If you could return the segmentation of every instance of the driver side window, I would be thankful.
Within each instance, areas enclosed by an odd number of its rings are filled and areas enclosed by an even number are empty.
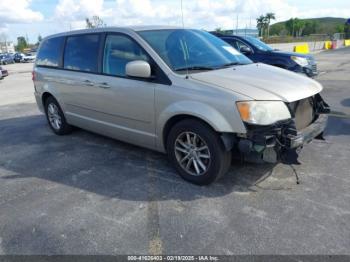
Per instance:
[[[110,75],[119,76],[125,77],[125,67],[128,62],[137,60],[141,60],[149,62],[150,59],[143,49],[132,39],[124,35],[107,35],[105,43],[103,63],[103,73]]]
[[[236,50],[240,51],[242,47],[245,47],[250,49],[250,47],[244,43],[238,40],[234,40],[235,44],[235,46]]]
[[[237,39],[237,43],[238,51],[240,51],[242,47],[245,47],[249,49],[251,48],[246,44],[238,40]]]
[[[240,52],[240,51],[242,47],[246,47],[250,49],[250,47],[246,44],[240,41],[241,40],[233,39],[225,39],[225,41],[226,41],[234,48],[238,51]]]

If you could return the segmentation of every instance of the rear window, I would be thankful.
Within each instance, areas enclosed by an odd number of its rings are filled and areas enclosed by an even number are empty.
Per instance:
[[[64,68],[67,69],[80,71],[93,72],[97,73],[98,69],[98,57],[99,43],[100,39],[99,34],[91,34],[87,35],[79,35],[67,37],[66,45],[65,49],[64,58]]]
[[[38,53],[37,56],[36,65],[42,66],[57,67],[59,66],[59,63],[64,40],[64,37],[54,37],[56,38],[51,38],[46,40],[42,43]]]

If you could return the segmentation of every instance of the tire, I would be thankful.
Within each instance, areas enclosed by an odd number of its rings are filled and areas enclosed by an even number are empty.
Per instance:
[[[50,127],[55,134],[60,135],[65,135],[71,133],[72,129],[72,126],[68,124],[61,108],[58,103],[54,97],[50,96],[45,101],[45,111],[47,120]]]
[[[231,163],[231,151],[226,151],[218,133],[213,130],[210,126],[196,119],[186,119],[175,124],[170,131],[167,140],[167,152],[169,158],[182,178],[194,184],[201,185],[207,185],[217,180],[227,172]]]

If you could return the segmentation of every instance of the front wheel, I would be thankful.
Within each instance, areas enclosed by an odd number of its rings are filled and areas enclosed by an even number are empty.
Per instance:
[[[170,131],[167,141],[167,149],[169,158],[176,168],[182,178],[192,183],[200,185],[206,185],[215,181],[227,172],[231,163],[231,151],[226,151],[218,133],[201,121],[193,119],[188,119],[177,123]]]

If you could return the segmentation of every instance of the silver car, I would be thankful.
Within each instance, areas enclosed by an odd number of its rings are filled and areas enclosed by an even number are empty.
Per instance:
[[[48,123],[55,134],[64,135],[70,132],[74,126],[168,154],[170,160],[183,178],[195,184],[208,184],[216,180],[228,171],[233,153],[249,158],[270,162],[289,161],[304,144],[321,135],[326,125],[328,107],[319,94],[323,88],[318,82],[292,72],[267,65],[254,63],[222,40],[202,30],[167,27],[134,27],[132,28],[107,28],[83,30],[53,35],[44,39],[39,47],[33,73],[35,96],[40,110],[46,114]]]

